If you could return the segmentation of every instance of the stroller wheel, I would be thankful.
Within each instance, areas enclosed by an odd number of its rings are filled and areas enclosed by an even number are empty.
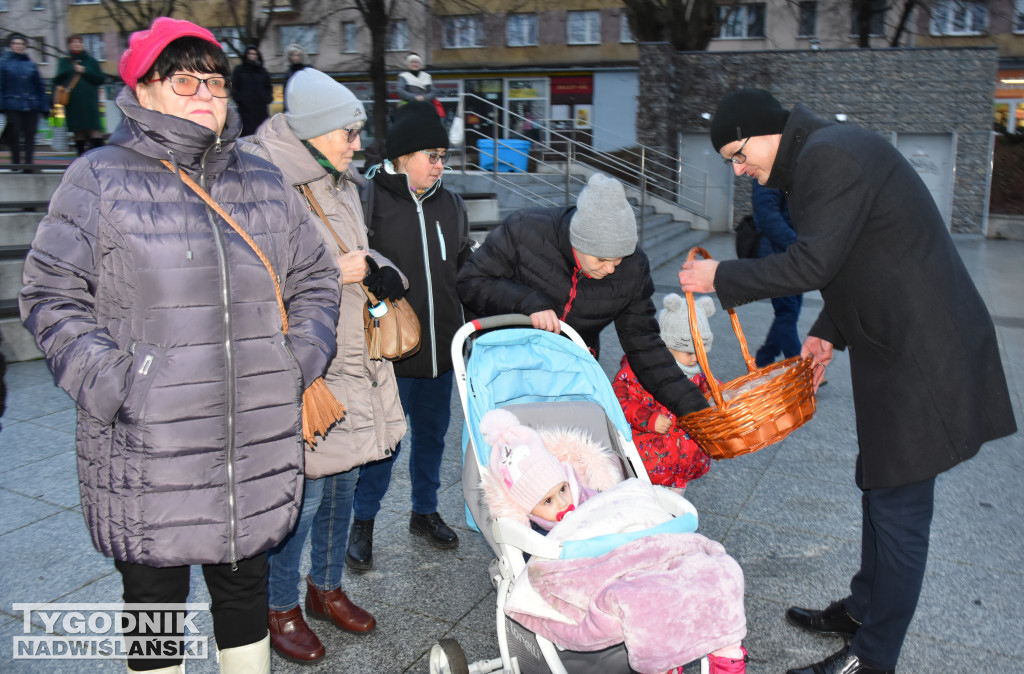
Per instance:
[[[453,639],[441,639],[432,646],[429,657],[429,670],[431,674],[469,674],[469,667],[465,653],[457,641]]]

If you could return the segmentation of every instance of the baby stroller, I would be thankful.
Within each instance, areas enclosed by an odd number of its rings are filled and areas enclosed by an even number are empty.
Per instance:
[[[498,407],[511,410],[522,423],[536,428],[562,426],[583,427],[620,457],[624,475],[650,481],[631,439],[631,431],[606,374],[574,329],[562,322],[563,336],[533,328],[528,316],[505,315],[476,320],[463,326],[452,339],[452,361],[466,422],[463,437],[463,483],[467,522],[484,536],[497,558],[488,568],[497,591],[496,619],[500,658],[470,663],[456,640],[443,638],[431,648],[430,674],[483,674],[489,672],[532,674],[574,674],[578,672],[632,673],[623,644],[591,653],[564,650],[505,616],[504,608],[514,581],[525,568],[524,554],[555,560],[562,555],[562,543],[549,539],[516,521],[491,517],[479,485],[482,472],[487,470],[490,449],[478,431],[482,415]],[[665,489],[662,504],[671,515],[697,514],[691,503]],[[701,673],[709,671],[706,657],[701,662]]]

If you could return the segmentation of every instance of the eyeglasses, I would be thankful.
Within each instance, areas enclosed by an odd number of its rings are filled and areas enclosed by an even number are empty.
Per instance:
[[[443,164],[447,163],[449,156],[446,154],[441,154],[437,152],[433,152],[425,150],[417,151],[428,156],[429,162],[431,165],[435,164],[439,161]]]
[[[743,152],[744,147],[749,141],[751,137],[747,137],[747,139],[743,142],[738,150],[729,158],[722,159],[727,164],[733,164],[737,165],[746,163],[747,159],[745,154]]]
[[[347,142],[352,143],[356,141],[359,137],[364,127],[359,127],[357,128],[341,128],[340,130],[347,132]]]
[[[210,77],[205,79],[185,74],[176,74],[163,78],[159,78],[146,82],[146,84],[158,82],[165,79],[171,84],[172,91],[179,96],[191,96],[197,93],[201,84],[205,84],[212,97],[225,98],[230,97],[231,82],[223,76]]]

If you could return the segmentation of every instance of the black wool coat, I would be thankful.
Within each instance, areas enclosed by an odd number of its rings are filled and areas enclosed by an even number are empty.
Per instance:
[[[825,305],[809,333],[849,351],[860,454],[858,484],[866,489],[900,486],[928,479],[975,455],[983,442],[1015,433],[1016,427],[992,320],[950,237],[932,197],[915,170],[893,145],[877,134],[855,126],[828,123],[797,104],[787,122],[767,186],[786,190],[797,241],[784,252],[761,259],[721,262],[715,277],[716,292],[725,309],[764,297],[787,296],[820,288]]]
[[[578,274],[576,296],[564,321],[576,330],[596,355],[599,351],[599,335],[604,328],[614,322],[620,342],[630,364],[644,388],[679,417],[708,406],[700,391],[682,372],[661,338],[652,296],[654,291],[648,259],[641,249],[623,259],[612,275],[599,280],[586,277],[577,268],[569,235],[569,224],[576,207],[527,209],[515,212],[489,234],[483,245],[464,263],[458,278],[459,295],[467,309],[479,317],[512,313],[529,314],[550,309],[561,317],[569,299],[574,274]]]

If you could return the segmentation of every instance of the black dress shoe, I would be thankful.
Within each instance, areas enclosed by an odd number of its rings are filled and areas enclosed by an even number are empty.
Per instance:
[[[445,523],[437,512],[426,514],[412,512],[409,524],[409,531],[416,535],[427,537],[429,542],[437,548],[448,549],[457,547],[459,542],[456,533]]]
[[[372,543],[374,524],[374,519],[365,520],[353,519],[346,555],[346,563],[348,567],[357,570],[363,571],[372,569]]]
[[[789,608],[786,612],[787,621],[796,626],[817,634],[849,637],[855,635],[861,624],[850,615],[845,606],[845,599],[834,602],[822,611],[795,607]]]
[[[847,646],[821,662],[799,669],[790,669],[786,674],[895,674],[895,669],[883,670],[870,667],[863,663],[858,656],[849,653],[849,647]]]

